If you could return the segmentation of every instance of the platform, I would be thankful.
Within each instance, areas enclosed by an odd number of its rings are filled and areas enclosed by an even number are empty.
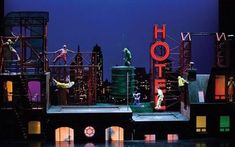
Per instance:
[[[189,121],[189,119],[185,116],[179,112],[156,112],[154,113],[134,113],[132,117],[132,119],[136,122],[149,122],[166,121]]]
[[[65,113],[76,114],[93,113],[120,113],[132,113],[132,111],[130,107],[126,105],[121,105],[103,106],[70,106],[65,106],[61,105],[59,106],[50,106],[47,111],[48,114],[61,114]]]

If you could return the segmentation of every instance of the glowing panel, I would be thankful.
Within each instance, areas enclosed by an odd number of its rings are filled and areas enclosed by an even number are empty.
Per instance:
[[[84,134],[88,137],[93,137],[95,133],[95,129],[91,126],[89,126],[84,129]]]
[[[111,141],[123,141],[124,139],[124,129],[120,127],[116,126],[114,126],[107,128],[105,131],[105,138],[108,142],[108,140]]]
[[[206,132],[206,116],[196,116],[196,132]]]
[[[178,139],[178,134],[168,134],[167,137],[167,141],[169,142],[173,142],[178,141],[179,137]]]
[[[28,124],[28,134],[41,134],[41,125],[40,121],[30,121]]]
[[[144,137],[145,142],[152,142],[156,140],[156,135],[154,134],[145,134]]]
[[[59,141],[67,141],[71,142],[69,141],[74,141],[74,130],[72,128],[66,127],[60,127],[61,128],[57,128],[55,131],[55,138],[56,142]]]
[[[12,81],[8,81],[6,82],[6,86],[7,90],[6,88],[7,92],[7,98],[8,102],[12,102],[13,96],[13,82]]]
[[[224,100],[225,98],[225,76],[223,75],[216,75],[215,78],[215,99],[217,100],[221,99]]]
[[[230,130],[230,117],[228,116],[220,116],[220,132],[229,132]]]
[[[41,86],[39,81],[31,81],[29,82],[28,83],[28,94],[31,101],[36,102],[40,102],[41,100]]]

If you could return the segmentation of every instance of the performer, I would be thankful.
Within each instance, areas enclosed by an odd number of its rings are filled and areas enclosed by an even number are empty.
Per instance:
[[[133,92],[134,103],[132,104],[136,105],[140,105],[140,95],[142,94],[138,93],[137,92],[136,90],[134,94]]]
[[[157,94],[158,98],[157,103],[155,109],[160,109],[161,108],[161,104],[163,100],[164,97],[163,92],[158,86],[157,90],[158,96]]]
[[[55,83],[57,87],[58,88],[67,89],[72,87],[75,83],[72,81],[67,82],[69,83],[63,83],[58,81],[53,78],[53,80]]]
[[[182,99],[183,97],[184,105],[184,109],[187,109],[187,102],[188,104],[187,99],[187,94],[186,87],[185,83],[189,84],[189,82],[180,76],[178,76],[178,86],[180,91],[181,97]]]
[[[130,66],[131,65],[131,61],[132,57],[131,53],[128,48],[124,48],[123,50],[124,54],[124,58],[123,59],[125,63],[125,66]]]
[[[14,35],[12,31],[11,33],[13,37],[14,36],[16,38],[13,42],[11,39],[6,40],[8,41],[4,43],[1,37],[2,46],[3,45],[7,45],[8,48],[10,52],[12,52],[17,56],[17,60],[20,60],[20,58],[17,52],[13,47],[14,44],[18,41],[19,37],[19,36]]]
[[[230,77],[227,85],[228,87],[228,93],[229,101],[232,102],[233,100],[233,96],[234,92],[235,82],[233,81],[233,77]]]
[[[55,52],[55,53],[59,53],[55,58],[53,61],[54,65],[56,63],[58,59],[62,58],[64,62],[64,64],[67,64],[67,56],[68,52],[76,53],[73,51],[68,49],[67,46],[68,45],[63,45],[63,48],[60,49]]]

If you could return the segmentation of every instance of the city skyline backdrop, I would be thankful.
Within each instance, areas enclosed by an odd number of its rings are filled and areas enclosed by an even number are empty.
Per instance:
[[[125,47],[129,48],[133,55],[132,65],[138,67],[145,67],[147,72],[149,72],[149,50],[150,46],[153,41],[153,27],[155,23],[161,26],[166,23],[167,32],[167,37],[166,42],[169,44],[170,48],[176,48],[179,46],[180,38],[180,32],[218,32],[218,10],[218,0],[199,0],[195,1],[181,0],[149,0],[147,1],[137,0],[72,0],[68,1],[64,0],[41,0],[36,2],[32,0],[21,0],[20,2],[16,0],[7,0],[5,3],[5,15],[10,12],[15,11],[49,11],[48,36],[48,47],[49,51],[54,51],[60,48],[65,44],[67,44],[68,48],[76,51],[79,44],[81,52],[91,52],[94,46],[97,44],[101,47],[103,53],[104,63],[104,79],[111,80],[111,67],[117,65],[123,65],[122,55],[122,51]],[[213,62],[214,36],[206,37],[199,37],[197,36],[193,38],[192,45],[192,55],[195,66],[198,70],[198,73],[209,73]]]

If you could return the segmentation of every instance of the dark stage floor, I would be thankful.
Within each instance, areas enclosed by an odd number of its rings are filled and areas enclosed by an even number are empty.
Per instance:
[[[91,142],[87,143],[83,143],[63,142],[51,143],[47,142],[33,141],[0,141],[0,146],[5,147],[25,146],[32,147],[127,147],[176,147],[234,147],[235,143],[235,141],[223,139],[209,138],[205,138],[203,139],[197,139],[179,140],[174,142],[163,140],[156,141],[152,142],[146,142],[142,140],[118,142],[113,142],[95,143]]]

